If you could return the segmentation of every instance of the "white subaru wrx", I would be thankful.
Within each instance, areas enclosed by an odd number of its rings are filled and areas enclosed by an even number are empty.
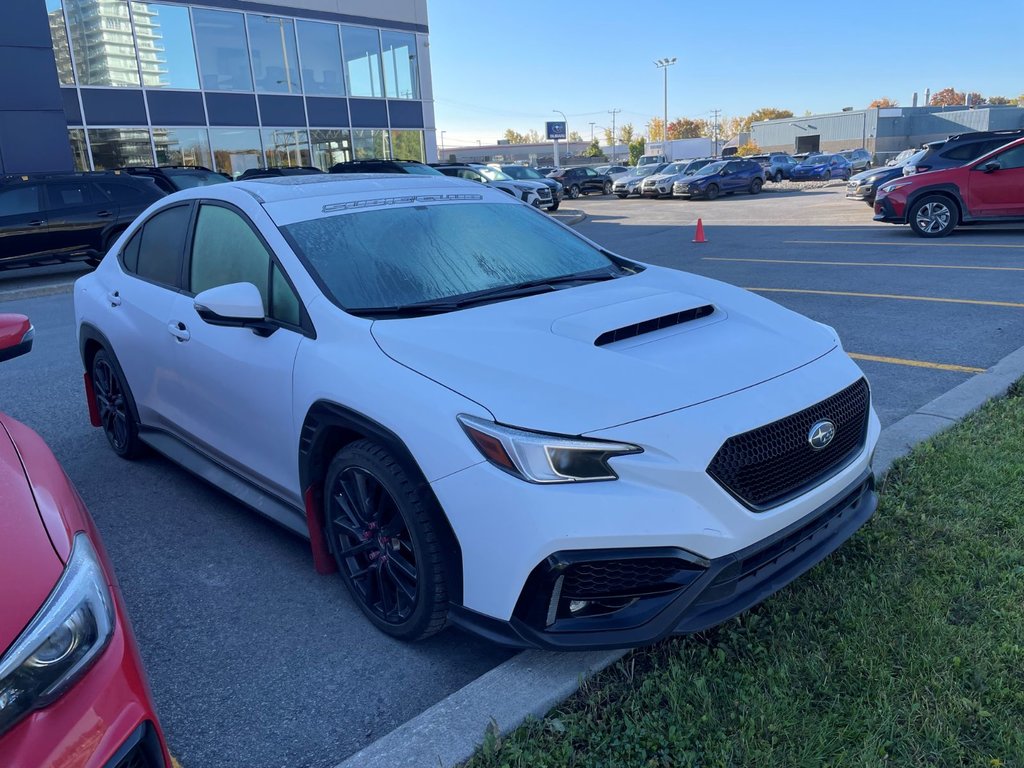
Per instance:
[[[714,625],[767,597],[839,547],[872,513],[877,503],[869,466],[880,428],[863,374],[842,349],[834,331],[743,290],[713,280],[620,258],[516,199],[459,179],[406,175],[280,178],[196,188],[164,198],[135,220],[94,272],[75,283],[75,305],[90,413],[116,453],[129,459],[148,445],[311,541],[315,567],[338,571],[356,603],[374,625],[400,639],[424,638],[452,622],[504,644],[558,649],[636,645]]]

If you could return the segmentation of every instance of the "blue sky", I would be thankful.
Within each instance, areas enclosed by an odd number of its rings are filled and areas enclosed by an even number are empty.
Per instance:
[[[431,60],[437,128],[445,131],[445,146],[494,142],[507,128],[543,130],[545,120],[560,120],[553,108],[566,112],[570,129],[589,139],[591,120],[598,132],[611,121],[610,108],[621,108],[617,123],[630,122],[642,133],[649,118],[663,112],[663,75],[652,62],[659,57],[678,57],[669,71],[669,116],[705,117],[716,107],[728,116],[745,115],[763,106],[786,108],[798,113],[839,111],[845,106],[862,107],[884,95],[909,107],[913,92],[946,88],[1015,97],[1024,92],[1024,0],[997,0],[864,3],[775,0],[716,2],[681,0],[643,0],[634,3],[599,0],[428,0]]]

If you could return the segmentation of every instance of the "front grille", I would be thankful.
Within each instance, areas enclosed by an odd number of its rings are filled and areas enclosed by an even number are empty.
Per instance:
[[[546,187],[538,188],[538,193],[539,197],[543,200],[551,200],[552,194],[550,188]]]
[[[870,402],[870,389],[863,378],[846,389],[806,409],[772,423],[728,439],[719,450],[706,470],[722,487],[748,507],[755,510],[763,510],[791,499],[839,471],[862,449],[865,443]],[[835,425],[835,437],[824,449],[812,449],[808,439],[811,426],[820,420],[829,420]]]
[[[150,759],[144,744],[140,742],[133,747],[113,768],[157,768]]]
[[[680,586],[673,578],[681,571],[693,572],[696,567],[674,558],[645,558],[586,562],[570,565],[566,570],[561,595],[567,599],[589,599],[662,592]]]

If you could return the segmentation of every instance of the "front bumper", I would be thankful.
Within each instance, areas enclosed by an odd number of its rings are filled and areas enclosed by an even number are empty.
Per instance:
[[[849,199],[864,201],[873,201],[876,195],[877,190],[876,185],[872,184],[858,185],[852,182],[848,185],[845,197]]]
[[[29,766],[74,765],[89,768],[169,768],[170,760],[160,732],[142,667],[119,598],[115,630],[107,648],[83,677],[51,705],[29,715],[0,738],[0,766]]]
[[[904,206],[900,205],[891,197],[886,197],[880,198],[876,197],[874,204],[874,220],[887,223],[902,224],[906,223],[904,210]]]
[[[531,575],[512,620],[502,621],[459,607],[452,612],[453,622],[502,645],[557,650],[597,649],[630,647],[653,643],[672,634],[687,634],[707,630],[759,603],[810,569],[837,549],[870,518],[878,505],[870,467],[836,498],[782,530],[742,550],[710,561],[681,549],[657,548],[642,550],[598,550],[555,553],[538,566]],[[565,603],[581,605],[580,612],[605,609],[625,601],[627,606],[607,613],[576,617],[566,611]],[[592,598],[601,584],[618,585],[625,596]]]

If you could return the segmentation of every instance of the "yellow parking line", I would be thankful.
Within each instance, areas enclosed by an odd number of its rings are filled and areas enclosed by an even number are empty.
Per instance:
[[[986,369],[982,368],[930,362],[882,356],[864,354],[849,352],[848,355],[853,359],[899,365],[973,374],[984,373]]]
[[[171,758],[172,768],[181,768],[181,765],[177,759],[172,755]]]
[[[921,246],[927,244],[920,241],[915,242],[911,241],[906,242],[900,241],[839,241],[817,240],[785,240],[784,243],[835,245],[906,246]],[[1001,248],[1024,249],[1024,244],[965,243],[959,242],[928,242],[927,245],[933,247],[983,248]]]
[[[978,265],[946,265],[895,263],[802,260],[771,259],[728,257],[703,257],[702,260],[741,262],[760,262],[782,264],[835,265],[846,266],[919,268],[926,268],[964,270],[1017,271],[1024,271],[1024,267],[984,266]]]
[[[1024,303],[935,297],[891,294],[882,294],[804,289],[776,288],[747,287],[746,290],[757,292],[790,293],[840,296],[891,299],[961,304],[1018,308],[1024,308]]]

